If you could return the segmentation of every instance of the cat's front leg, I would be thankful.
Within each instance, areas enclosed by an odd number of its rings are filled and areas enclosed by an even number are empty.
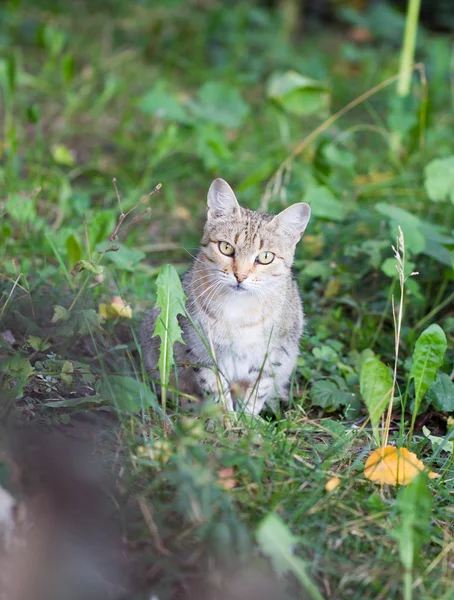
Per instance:
[[[249,386],[242,395],[242,400],[239,401],[240,409],[246,413],[256,415],[260,413],[266,405],[276,410],[278,400],[288,401],[292,373],[296,362],[297,352],[297,348],[287,348],[284,352],[277,356],[272,355],[263,367],[257,368],[251,367],[249,370],[250,375],[256,379],[251,380]]]
[[[262,373],[262,375],[254,382],[246,388],[243,388],[243,392],[240,397],[236,397],[236,410],[247,414],[256,415],[260,413],[267,403],[274,402],[277,396],[274,377]]]
[[[214,369],[206,368],[197,368],[196,378],[199,386],[202,392],[205,396],[214,397],[215,401],[223,403],[227,411],[233,411],[234,407],[228,383],[222,375],[215,373]]]

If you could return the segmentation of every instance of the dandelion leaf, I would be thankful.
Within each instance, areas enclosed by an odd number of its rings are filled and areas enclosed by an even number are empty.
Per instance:
[[[178,322],[178,314],[184,315],[184,306],[186,299],[179,276],[175,269],[170,265],[165,265],[161,270],[157,278],[157,295],[156,306],[161,309],[156,322],[155,330],[152,337],[158,336],[160,339],[159,359],[158,364],[161,382],[165,385],[167,385],[172,367],[174,363],[174,358],[173,347],[175,342],[179,342],[184,343],[181,334],[181,329]]]

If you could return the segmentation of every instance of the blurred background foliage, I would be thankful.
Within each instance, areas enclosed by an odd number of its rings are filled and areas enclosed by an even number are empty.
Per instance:
[[[442,325],[451,347],[435,385],[421,407],[423,422],[444,437],[453,400],[452,383],[454,216],[454,12],[451,0],[423,0],[415,57],[425,68],[414,73],[410,97],[400,98],[389,79],[397,73],[405,23],[405,2],[370,0],[241,1],[195,0],[7,0],[0,4],[0,362],[3,417],[17,401],[19,417],[76,429],[76,412],[88,406],[104,427],[107,406],[127,416],[122,443],[129,445],[132,484],[157,507],[159,531],[175,553],[169,559],[152,546],[142,518],[128,522],[151,564],[159,564],[159,598],[167,598],[192,575],[194,555],[204,573],[203,546],[208,540],[224,557],[248,554],[252,545],[249,528],[275,508],[304,540],[302,552],[329,591],[340,589],[343,598],[398,597],[401,572],[394,541],[387,534],[398,513],[392,501],[371,491],[359,477],[370,442],[368,431],[325,415],[365,418],[359,391],[359,372],[365,359],[375,354],[392,365],[394,342],[391,296],[399,293],[392,249],[400,224],[406,237],[408,271],[420,272],[407,282],[399,368],[400,393],[411,399],[410,358],[416,338],[432,321]],[[244,206],[279,211],[289,202],[311,201],[313,216],[296,256],[295,272],[304,300],[308,322],[293,388],[292,408],[282,421],[259,421],[250,429],[226,431],[214,407],[204,407],[201,420],[178,421],[172,436],[157,421],[156,397],[140,376],[135,338],[136,323],[155,298],[155,276],[162,264],[171,262],[183,273],[197,249],[204,221],[206,192],[214,176],[228,179]],[[447,480],[436,490],[437,528],[431,529],[432,543],[420,561],[432,573],[424,582],[428,598],[448,597],[451,582],[437,553],[449,539],[445,513],[452,491]],[[102,270],[70,274],[80,260],[97,262],[120,216],[112,178],[116,178],[125,212],[162,182],[162,189],[141,204],[152,209],[119,236],[117,251],[103,254]],[[324,129],[293,159],[277,194],[266,195],[267,185],[278,167],[307,136],[343,107],[385,80],[389,83]],[[118,295],[132,308],[132,328],[119,319],[102,320],[98,304],[108,304]],[[342,468],[344,504],[325,492],[325,480]],[[219,480],[218,468],[234,469],[232,493]],[[200,425],[209,418],[215,423],[209,432]],[[187,542],[181,553],[180,533]],[[438,467],[445,464],[437,450]]]
[[[67,276],[78,259],[88,258],[82,216],[87,218],[89,247],[93,253],[112,230],[118,214],[111,179],[116,176],[126,209],[162,181],[163,191],[151,199],[151,220],[134,225],[121,252],[106,254],[106,260],[115,265],[128,300],[138,307],[152,296],[152,278],[156,266],[169,260],[185,268],[198,243],[203,220],[206,188],[214,176],[228,179],[245,205],[259,209],[267,182],[291,150],[327,117],[364,92],[397,72],[405,18],[403,2],[300,2],[285,0],[280,2],[154,1],[38,2],[10,0],[1,4],[0,81],[2,96],[2,142],[0,148],[2,271],[10,278],[23,273],[35,288],[51,277]],[[416,72],[410,98],[397,98],[394,85],[387,86],[320,134],[294,162],[282,196],[273,200],[267,209],[278,210],[283,203],[309,200],[314,215],[303,245],[298,249],[296,266],[310,312],[319,313],[320,320],[310,318],[310,332],[323,337],[330,332],[348,338],[349,350],[372,346],[383,339],[376,330],[391,323],[384,311],[389,304],[389,288],[395,273],[390,261],[390,245],[400,223],[406,236],[410,265],[417,263],[421,276],[409,282],[409,322],[416,324],[446,299],[452,281],[453,217],[449,162],[429,166],[432,160],[451,157],[453,136],[452,11],[447,1],[424,2],[416,58],[424,63],[427,87]],[[104,290],[95,287],[95,297],[118,285],[107,280]],[[403,142],[397,150],[392,142],[396,133]],[[440,172],[443,190],[436,190]]]

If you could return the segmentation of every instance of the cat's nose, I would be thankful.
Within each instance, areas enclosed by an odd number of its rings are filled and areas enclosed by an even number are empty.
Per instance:
[[[239,273],[235,272],[234,275],[238,283],[242,283],[246,278],[247,280],[248,275],[247,274]]]

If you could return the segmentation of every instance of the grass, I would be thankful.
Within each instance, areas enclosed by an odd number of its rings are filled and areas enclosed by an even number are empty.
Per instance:
[[[442,477],[428,482],[431,503],[420,505],[426,513],[410,525],[407,517],[419,506],[410,493],[372,485],[363,476],[364,461],[375,446],[359,387],[362,363],[373,355],[392,367],[395,355],[391,296],[399,291],[391,247],[400,224],[405,235],[407,268],[421,274],[406,281],[395,397],[407,403],[406,411],[394,404],[389,441],[406,443],[415,391],[409,377],[414,344],[425,327],[435,322],[443,328],[451,348],[441,368],[437,385],[451,375],[454,322],[451,303],[454,211],[447,192],[434,191],[428,164],[436,171],[435,180],[448,190],[454,185],[436,161],[450,159],[454,132],[451,51],[448,36],[421,29],[416,58],[424,64],[428,88],[415,76],[406,103],[397,102],[394,84],[367,93],[397,74],[405,16],[392,12],[396,29],[381,27],[377,16],[359,15],[373,40],[355,43],[345,24],[328,29],[320,27],[291,44],[278,14],[258,5],[236,3],[228,10],[220,4],[104,2],[93,6],[21,1],[0,6],[0,124],[0,369],[2,441],[18,422],[79,438],[99,452],[115,479],[113,520],[121,524],[122,540],[117,543],[132,565],[132,597],[171,598],[223,594],[240,598],[271,574],[267,557],[289,573],[268,583],[280,587],[273,597],[304,598],[297,569],[279,530],[271,531],[276,543],[270,556],[257,540],[257,531],[270,515],[278,515],[297,539],[295,553],[324,598],[401,598],[441,599],[452,598],[453,458],[423,437],[422,425],[441,438],[449,434],[449,385],[444,397],[431,390],[417,415],[411,449]],[[289,407],[260,419],[227,419],[218,406],[206,405],[188,411],[171,404],[165,420],[155,394],[144,376],[137,345],[138,322],[156,298],[155,278],[162,264],[171,263],[183,273],[197,249],[204,217],[206,190],[215,175],[228,179],[245,206],[278,211],[285,202],[311,201],[313,217],[296,255],[295,272],[304,300],[307,324]],[[99,303],[109,304],[116,295],[132,308],[133,320],[99,318]],[[278,194],[264,195],[280,164],[284,164]],[[414,548],[414,566],[404,576],[402,548]],[[162,188],[125,219],[125,215],[161,182]],[[310,85],[285,74],[291,69],[313,79]],[[324,486],[336,476],[341,483],[329,493]],[[87,421],[93,429],[88,443],[84,436]]]

